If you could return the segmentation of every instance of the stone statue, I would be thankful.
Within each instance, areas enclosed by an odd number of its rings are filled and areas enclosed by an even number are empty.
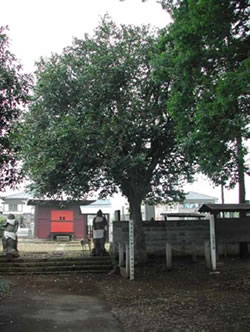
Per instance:
[[[98,256],[102,256],[106,254],[105,246],[105,242],[106,232],[108,228],[108,224],[107,219],[103,215],[101,210],[100,209],[97,213],[97,214],[93,221],[93,234],[94,246],[92,254]]]
[[[3,225],[4,230],[2,239],[3,247],[3,252],[6,256],[8,261],[18,257],[19,257],[19,255],[17,247],[17,235],[16,233],[18,229],[19,224],[14,215],[13,214],[9,214]]]

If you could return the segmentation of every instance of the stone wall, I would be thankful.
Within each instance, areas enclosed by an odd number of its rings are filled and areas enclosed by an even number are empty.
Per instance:
[[[170,243],[173,249],[175,254],[194,253],[204,255],[204,242],[209,240],[209,220],[186,220],[184,221],[173,221],[163,222],[165,221],[157,222],[143,222],[147,252],[157,254],[165,254],[166,242]],[[124,221],[118,222],[114,221],[113,225],[114,247],[115,252],[117,252],[119,243],[125,245],[128,241],[128,222]]]
[[[210,239],[209,228],[209,222],[208,218],[203,220],[164,221],[158,222],[143,222],[147,252],[157,254],[165,254],[166,242],[167,242],[172,246],[174,255],[180,255],[191,254],[204,255],[204,243]],[[243,219],[218,219],[215,224],[217,247],[219,254],[227,253],[230,254],[239,254],[239,242],[250,242],[250,218],[248,217]],[[125,245],[128,241],[128,221],[113,221],[113,247],[115,252],[118,252],[118,243]]]

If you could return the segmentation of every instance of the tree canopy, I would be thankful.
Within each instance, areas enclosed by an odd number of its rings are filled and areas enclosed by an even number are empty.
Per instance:
[[[17,122],[22,112],[22,110],[28,99],[28,94],[30,79],[27,75],[22,74],[20,65],[16,60],[15,56],[9,51],[9,40],[6,32],[8,28],[4,27],[0,27],[0,192],[8,186],[13,186],[21,179],[21,173],[17,166],[16,155],[16,150],[11,137],[11,132],[15,123]]]
[[[22,135],[24,168],[41,194],[53,195],[64,193],[72,197],[80,197],[91,191],[98,190],[101,196],[109,195],[119,190],[128,198],[131,215],[135,222],[136,244],[137,251],[144,248],[140,208],[142,200],[159,201],[177,200],[183,196],[179,190],[184,180],[191,175],[192,169],[183,156],[182,146],[176,140],[173,121],[166,110],[166,102],[171,82],[158,83],[152,77],[151,61],[158,34],[147,27],[117,26],[108,18],[104,18],[92,37],[86,35],[83,40],[75,39],[72,45],[64,49],[63,55],[54,54],[51,58],[41,60],[37,68],[37,82],[34,94],[34,99],[22,130]]]
[[[203,173],[207,174],[216,184],[226,184],[231,187],[240,182],[240,202],[245,201],[244,175],[249,169],[244,161],[247,151],[243,144],[249,137],[249,86],[250,70],[249,47],[249,5],[247,0],[233,1],[203,0],[199,1],[193,0],[165,1],[162,2],[172,15],[174,21],[170,26],[165,35],[161,40],[162,52],[160,57],[155,63],[160,77],[164,77],[164,61],[172,61],[173,74],[174,80],[171,91],[171,95],[168,100],[168,110],[176,122],[177,126],[178,137],[192,158],[197,160]],[[164,58],[164,45],[171,41],[173,57],[169,58],[169,50]]]

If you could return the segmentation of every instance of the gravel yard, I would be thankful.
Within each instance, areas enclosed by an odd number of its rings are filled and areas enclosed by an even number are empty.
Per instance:
[[[232,331],[246,332],[250,331],[250,259],[241,260],[237,257],[219,261],[217,273],[212,273],[205,268],[204,260],[200,260],[196,263],[192,263],[191,259],[174,259],[174,266],[172,271],[166,271],[164,260],[156,259],[151,259],[145,267],[136,267],[135,281],[130,281],[115,273],[105,274],[84,274],[36,276],[14,276],[4,277],[5,281],[10,282],[13,286],[7,296],[15,296],[15,289],[22,287],[24,291],[28,291],[30,287],[38,292],[46,292],[46,288],[61,288],[67,293],[95,296],[105,298],[112,309],[113,314],[122,322],[125,332],[144,331],[152,332],[179,331],[205,332],[218,331]],[[67,253],[75,253],[81,250],[80,244],[71,242],[65,249]],[[46,244],[44,244],[53,251],[59,243]],[[42,251],[43,244],[39,244],[40,248],[37,252]],[[19,249],[23,248],[20,242]],[[21,253],[25,253],[24,248]]]

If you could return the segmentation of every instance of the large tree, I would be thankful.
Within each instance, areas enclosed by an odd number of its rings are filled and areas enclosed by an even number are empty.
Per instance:
[[[98,189],[100,196],[107,196],[119,190],[128,198],[131,216],[135,224],[135,241],[137,260],[142,261],[145,256],[145,246],[141,218],[141,204],[143,200],[157,201],[162,200],[167,201],[180,198],[182,194],[179,190],[184,180],[191,173],[189,164],[184,159],[181,146],[176,141],[173,122],[166,109],[166,102],[168,98],[170,82],[158,83],[152,79],[152,67],[150,63],[158,35],[147,27],[123,26],[116,26],[109,18],[105,18],[97,29],[92,38],[86,35],[83,40],[75,39],[72,46],[65,48],[62,55],[54,55],[49,59],[41,60],[37,68],[37,82],[34,93],[34,99],[22,133],[24,168],[33,181],[40,194],[52,195],[65,194],[75,198]]]
[[[16,155],[16,150],[11,137],[11,133],[14,125],[21,116],[22,110],[28,99],[28,93],[30,78],[26,75],[22,74],[20,65],[16,60],[15,56],[9,51],[9,40],[6,32],[8,28],[4,27],[0,27],[0,192],[8,186],[13,186],[20,180],[21,176],[20,170],[17,166]]]
[[[172,61],[173,74],[175,78],[168,101],[168,110],[176,121],[179,140],[186,146],[186,150],[193,159],[197,159],[202,171],[206,174],[217,184],[227,184],[230,188],[239,182],[239,202],[245,202],[244,173],[250,171],[243,159],[247,152],[244,144],[249,137],[249,119],[250,111],[249,92],[250,70],[249,47],[250,40],[249,31],[249,5],[247,0],[228,0],[224,1],[210,0],[174,0],[170,1],[162,0],[162,4],[172,13],[173,21],[164,37],[161,41],[162,45],[171,41],[173,57]],[[169,52],[163,49],[159,60],[155,62],[158,67],[158,75],[164,76],[163,53],[169,67]],[[168,81],[168,74],[165,79]]]

